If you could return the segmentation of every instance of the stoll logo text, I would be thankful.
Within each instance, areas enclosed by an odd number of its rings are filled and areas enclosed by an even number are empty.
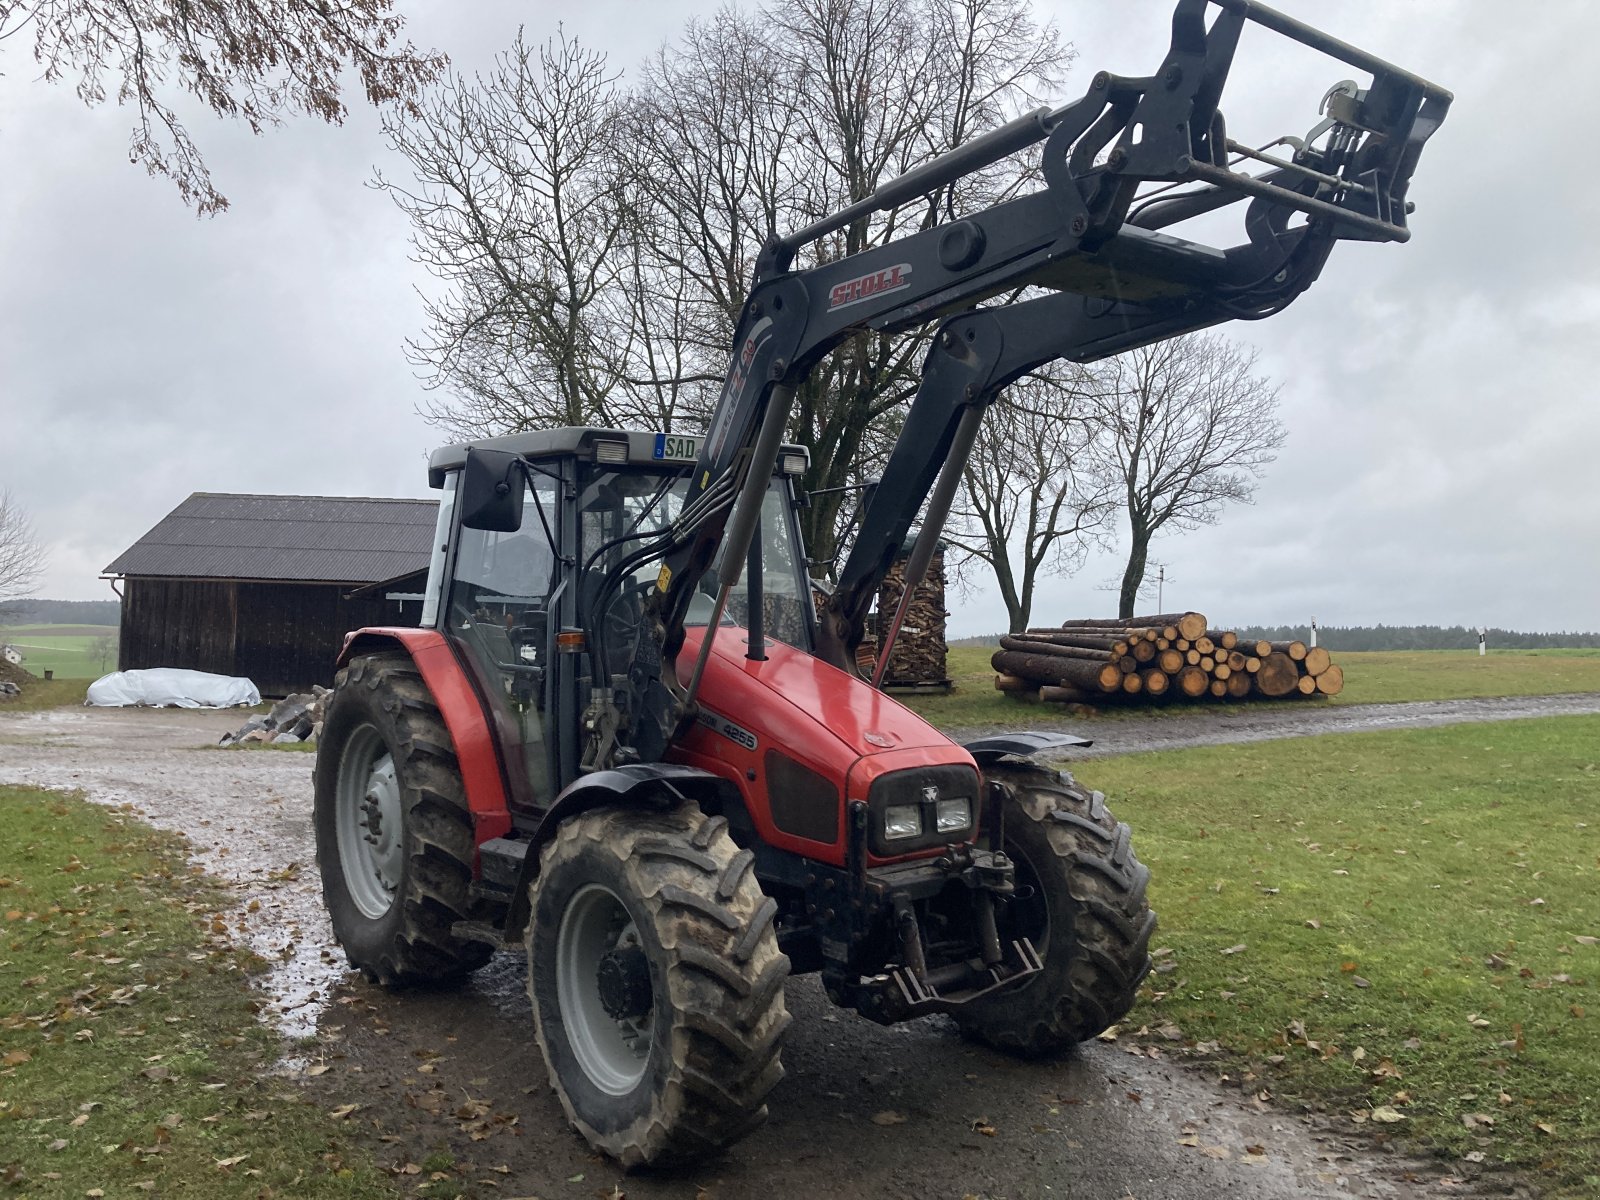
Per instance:
[[[902,263],[834,285],[830,293],[829,311],[862,303],[877,296],[905,289],[910,286],[909,279],[912,269],[910,264]]]

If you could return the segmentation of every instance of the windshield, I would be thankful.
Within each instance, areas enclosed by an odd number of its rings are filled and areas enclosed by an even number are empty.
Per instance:
[[[665,529],[680,514],[688,487],[687,475],[668,477],[649,472],[608,470],[595,473],[581,491],[579,502],[584,587],[598,590],[598,582],[617,561],[648,542],[648,535]],[[764,499],[759,540],[762,569],[764,633],[804,649],[810,646],[810,626],[804,605],[809,599],[803,555],[794,534],[785,483],[774,479]],[[613,622],[635,613],[656,578],[660,561],[649,561],[633,571],[607,611]],[[747,626],[750,608],[750,573],[747,568],[729,597],[722,623]],[[715,575],[709,571],[700,583],[685,623],[705,625],[713,612],[716,589]]]

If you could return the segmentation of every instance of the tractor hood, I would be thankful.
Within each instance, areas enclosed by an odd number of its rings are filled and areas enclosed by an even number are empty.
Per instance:
[[[779,745],[788,753],[815,766],[847,770],[854,759],[908,750],[936,750],[943,762],[972,762],[967,753],[913,712],[864,681],[784,643],[767,639],[764,660],[748,660],[746,634],[742,628],[724,626],[719,632],[696,700],[705,714],[717,719],[711,731],[744,743],[749,751]],[[687,684],[706,627],[690,627],[677,661],[680,679]],[[751,745],[747,736],[763,744]]]
[[[979,776],[972,756],[915,714],[860,679],[781,642],[767,641],[763,661],[745,658],[746,632],[736,627],[721,628],[698,693],[698,721],[673,747],[671,759],[719,774],[743,792],[748,813],[762,839],[773,846],[836,865],[844,865],[846,816],[850,802],[868,802],[875,830],[892,795],[918,805],[930,796],[970,797],[976,816]],[[678,661],[681,679],[688,680],[705,628],[692,627]],[[905,844],[893,858],[934,854],[949,838],[927,836]],[[875,834],[867,862],[884,862],[887,851]]]

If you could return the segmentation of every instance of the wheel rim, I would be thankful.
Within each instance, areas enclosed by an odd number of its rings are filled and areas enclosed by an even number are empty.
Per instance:
[[[378,729],[365,724],[351,735],[341,760],[337,790],[336,826],[340,861],[347,890],[361,915],[374,920],[382,918],[394,904],[403,864],[403,811],[395,764]]]
[[[617,1097],[632,1091],[645,1076],[652,1043],[653,993],[642,1015],[631,1018],[612,1016],[601,999],[600,970],[607,957],[642,949],[635,924],[621,900],[606,887],[593,883],[585,885],[572,897],[561,919],[556,946],[557,992],[561,1020],[577,1062],[590,1082],[603,1092]]]

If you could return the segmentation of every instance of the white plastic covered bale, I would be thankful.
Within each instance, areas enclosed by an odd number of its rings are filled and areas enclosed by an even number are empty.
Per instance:
[[[175,668],[156,668],[112,673],[97,680],[88,687],[86,701],[87,705],[111,707],[131,706],[198,708],[220,708],[257,705],[261,699],[258,689],[250,679]]]

